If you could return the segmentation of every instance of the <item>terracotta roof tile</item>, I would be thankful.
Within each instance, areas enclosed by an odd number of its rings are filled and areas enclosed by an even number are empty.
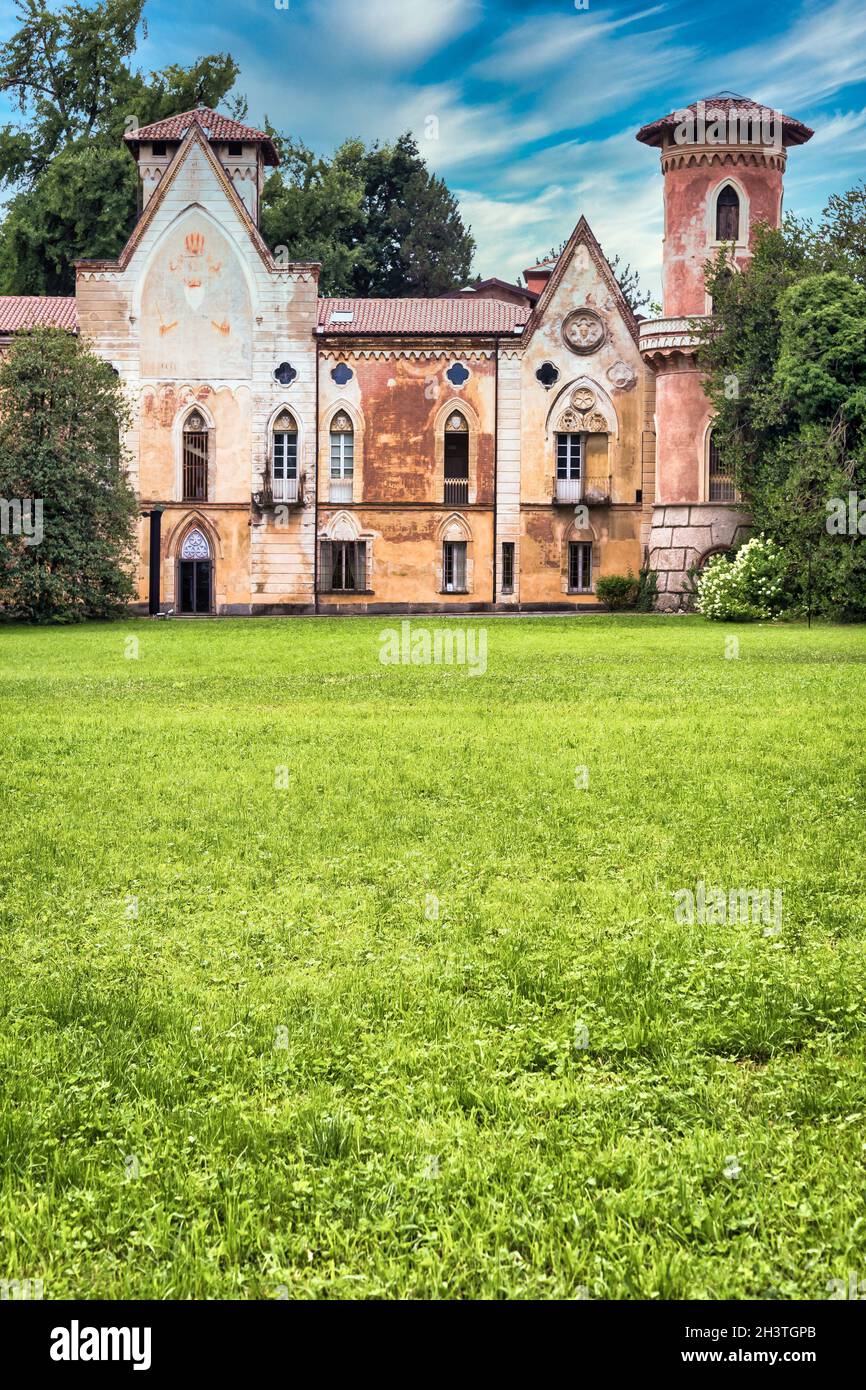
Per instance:
[[[788,145],[800,145],[811,139],[814,132],[801,122],[782,113],[775,113],[773,108],[756,102],[750,98],[730,93],[724,93],[702,99],[707,120],[727,118],[732,110],[741,118],[764,113],[777,114],[781,118],[783,144]],[[686,111],[697,115],[698,101],[694,102],[645,125],[637,132],[636,139],[640,142],[656,146],[661,145],[665,131],[675,127],[684,120]]]
[[[0,334],[12,333],[32,326],[51,326],[75,331],[77,327],[76,301],[74,297],[23,296],[0,296]]]
[[[262,144],[265,163],[275,167],[280,161],[272,140],[267,134],[253,127],[246,125],[206,107],[199,107],[190,111],[179,113],[128,133],[123,137],[131,146],[137,148],[141,141],[181,141],[192,124],[198,124],[205,132],[211,141],[258,142]]]
[[[410,299],[319,299],[318,323],[323,332],[354,335],[379,334],[437,335],[442,334],[509,334],[520,330],[529,315],[528,307],[499,300],[481,298],[473,295],[462,298]]]

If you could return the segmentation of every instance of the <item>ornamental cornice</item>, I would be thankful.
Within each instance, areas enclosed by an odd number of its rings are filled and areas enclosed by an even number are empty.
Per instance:
[[[341,360],[347,358],[372,359],[378,360],[404,358],[427,361],[434,360],[449,359],[458,353],[461,360],[477,361],[492,360],[494,355],[491,349],[470,349],[451,345],[439,348],[389,348],[355,347],[347,344],[345,348],[327,347],[319,349],[321,360]]]
[[[669,146],[661,152],[661,167],[663,172],[681,168],[707,166],[714,164],[731,167],[740,166],[767,167],[784,171],[787,159],[786,150],[763,146],[731,146],[686,144],[681,146]]]

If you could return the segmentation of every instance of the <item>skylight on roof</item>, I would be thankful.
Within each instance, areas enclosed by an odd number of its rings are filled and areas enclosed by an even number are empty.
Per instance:
[[[330,319],[331,323],[341,322],[346,323],[352,322],[354,315],[354,311],[344,310],[342,311],[332,311]]]

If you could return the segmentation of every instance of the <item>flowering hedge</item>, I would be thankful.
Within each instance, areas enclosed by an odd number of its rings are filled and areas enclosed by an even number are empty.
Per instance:
[[[696,608],[707,619],[726,621],[744,621],[770,618],[778,615],[786,605],[784,596],[787,561],[785,554],[773,540],[761,534],[752,538],[739,549],[732,560],[725,556],[712,557],[696,579],[697,596]]]

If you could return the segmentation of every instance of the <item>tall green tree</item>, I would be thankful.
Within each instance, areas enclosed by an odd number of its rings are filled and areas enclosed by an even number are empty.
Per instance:
[[[468,283],[475,244],[470,230],[464,226],[457,201],[444,182],[428,171],[414,138],[406,133],[393,143],[366,147],[360,140],[349,140],[339,147],[332,160],[317,157],[300,145],[281,143],[284,165],[269,179],[263,194],[262,228],[270,246],[285,245],[294,258],[314,257],[324,262],[320,285],[325,294],[380,297],[438,295]]]
[[[160,72],[145,73],[132,66],[144,0],[102,0],[91,6],[73,2],[51,10],[45,0],[15,0],[21,27],[0,49],[0,88],[12,96],[20,119],[0,129],[0,188],[15,190],[0,229],[0,293],[72,293],[76,258],[116,256],[134,226],[139,189],[135,167],[121,143],[125,131],[201,104],[224,107],[241,118],[247,109],[243,98],[225,101],[239,74],[234,60],[227,54],[206,55],[187,68],[171,65]]]
[[[774,538],[790,557],[790,591],[796,605],[807,601],[837,615],[866,616],[866,540],[857,527],[831,527],[835,499],[866,496],[866,198],[861,187],[832,198],[818,226],[788,218],[782,229],[758,228],[752,260],[740,274],[728,274],[723,252],[708,270],[707,283],[715,307],[712,321],[696,325],[700,340],[699,361],[707,373],[707,392],[714,407],[716,439],[758,528]]]
[[[120,613],[133,596],[132,569],[137,502],[127,476],[123,434],[130,420],[120,380],[110,366],[90,352],[78,337],[62,330],[42,328],[17,336],[0,367],[0,494],[6,509],[0,543],[0,611],[4,616],[36,621],[71,621]],[[9,524],[12,507],[26,505],[28,499],[40,513],[39,524],[28,532]]]

